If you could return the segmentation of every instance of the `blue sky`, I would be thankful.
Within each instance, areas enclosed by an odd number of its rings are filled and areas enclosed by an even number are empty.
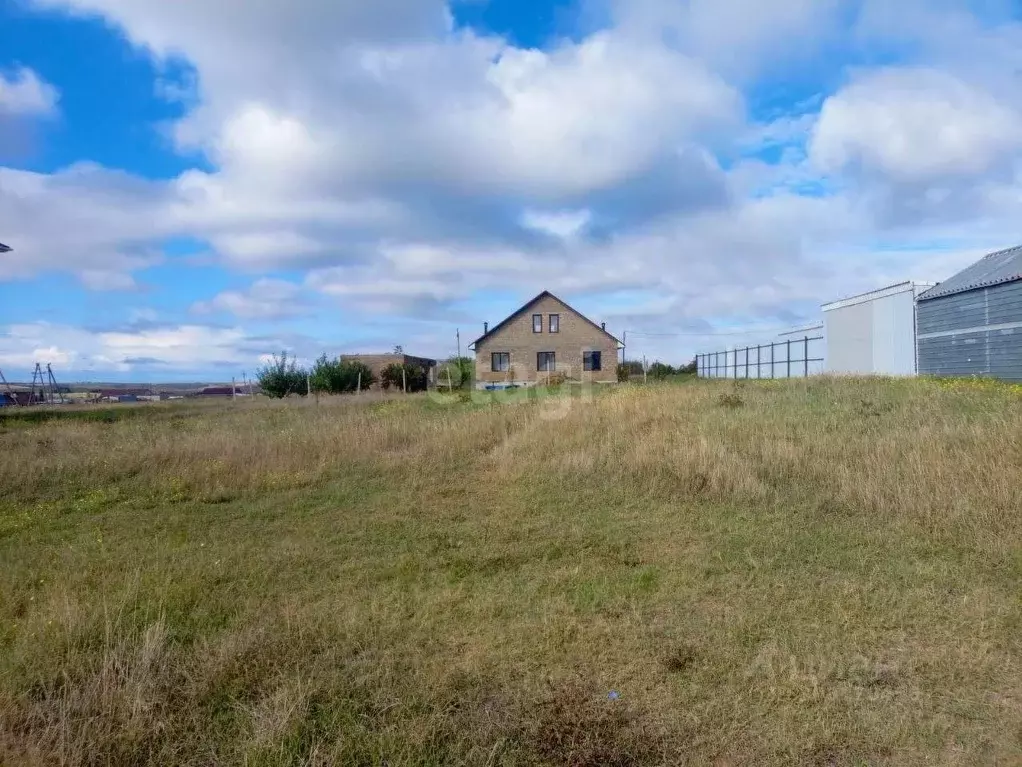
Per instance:
[[[1022,198],[1022,14],[1015,0],[775,0],[378,0],[249,0],[9,0],[0,3],[0,240],[13,247],[0,272],[0,370],[22,379],[36,362],[50,362],[66,380],[221,380],[256,369],[265,355],[287,348],[301,358],[393,347],[433,356],[454,354],[456,332],[469,341],[535,293],[551,289],[620,336],[627,329],[634,354],[677,362],[730,343],[753,342],[816,318],[820,303],[906,279],[941,280],[986,251],[1019,242]]]

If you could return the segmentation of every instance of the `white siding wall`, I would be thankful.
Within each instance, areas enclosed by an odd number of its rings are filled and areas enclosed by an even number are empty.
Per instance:
[[[910,376],[916,374],[915,339],[915,286],[907,285],[904,289],[879,291],[862,297],[835,303],[824,307],[826,346],[826,369],[828,373],[841,374]]]
[[[873,372],[873,308],[871,303],[863,303],[832,310],[825,313],[826,370],[831,373],[841,374],[864,373]]]

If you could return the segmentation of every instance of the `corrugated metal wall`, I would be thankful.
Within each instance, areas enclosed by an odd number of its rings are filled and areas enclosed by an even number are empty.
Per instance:
[[[826,369],[828,373],[868,375],[914,375],[916,371],[914,317],[915,292],[910,287],[896,293],[883,295],[825,311],[826,343]]]
[[[867,302],[825,312],[826,355],[825,364],[828,373],[841,374],[867,374],[873,372],[873,308],[872,303]]]
[[[954,376],[984,375],[1014,381],[1022,381],[1022,280],[985,288],[919,301],[917,307],[919,372],[923,374]]]

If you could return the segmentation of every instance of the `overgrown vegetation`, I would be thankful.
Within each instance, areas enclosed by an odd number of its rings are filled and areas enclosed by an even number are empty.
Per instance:
[[[617,377],[619,382],[625,382],[638,379],[658,381],[664,381],[668,379],[683,376],[694,376],[697,372],[697,360],[695,359],[685,365],[676,367],[658,360],[654,361],[644,368],[642,361],[630,360],[617,364]]]
[[[299,367],[296,358],[290,358],[285,350],[279,357],[274,355],[271,362],[257,372],[257,379],[263,393],[270,398],[282,399],[292,395],[305,396],[308,392],[309,384],[307,371]]]
[[[618,364],[617,369],[617,378],[619,382],[628,382],[632,376],[641,378],[643,375],[643,365],[641,361],[631,360],[627,360]]]
[[[437,373],[437,386],[443,390],[454,389],[471,389],[475,378],[475,360],[468,357],[452,357],[438,366]]]
[[[369,390],[375,382],[375,377],[368,365],[358,360],[348,360],[330,359],[324,353],[316,362],[311,372],[311,386],[314,391],[331,394],[343,394]]]
[[[383,369],[381,373],[381,385],[383,389],[413,393],[426,391],[428,386],[428,372],[424,367],[408,363],[392,363]]]
[[[693,359],[690,363],[681,366],[675,367],[669,364],[658,361],[652,363],[648,369],[648,377],[654,380],[662,381],[672,377],[681,376],[691,376],[697,374],[697,361]]]
[[[1022,396],[987,382],[813,380],[596,388],[595,394],[531,399],[383,395],[169,405],[129,409],[146,415],[112,421],[59,420],[0,429],[0,765],[137,765],[752,765],[1017,764],[1022,762],[1022,515]]]

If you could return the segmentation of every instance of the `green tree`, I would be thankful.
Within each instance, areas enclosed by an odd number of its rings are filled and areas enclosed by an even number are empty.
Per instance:
[[[257,377],[261,390],[268,396],[272,398],[283,398],[295,394],[303,397],[307,392],[307,372],[298,366],[296,358],[289,358],[285,350],[279,357],[273,354],[271,362],[257,372]]]
[[[369,389],[376,380],[370,368],[362,362],[354,360],[347,360],[329,359],[325,353],[316,362],[311,373],[311,380],[312,388],[316,391],[334,394],[351,393],[357,391],[360,385],[362,390]]]
[[[455,389],[462,388],[471,388],[474,378],[475,366],[474,360],[468,357],[452,357],[440,365],[437,371],[437,385],[446,387],[449,381],[451,387]]]
[[[618,364],[617,369],[617,378],[619,382],[627,382],[632,376],[641,377],[643,373],[642,363],[637,360],[627,360]]]
[[[417,365],[393,363],[381,371],[381,385],[386,390],[393,388],[401,392],[406,385],[408,392],[416,392],[425,391],[428,386],[428,373],[425,368]]]
[[[657,361],[651,364],[647,372],[648,377],[657,380],[663,380],[675,374],[675,370],[671,365]]]
[[[696,358],[693,358],[689,363],[676,369],[677,374],[690,375],[695,375],[698,371],[698,362]]]

